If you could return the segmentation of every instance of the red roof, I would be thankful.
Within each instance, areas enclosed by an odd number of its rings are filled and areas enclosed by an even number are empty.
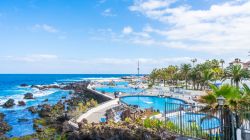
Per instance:
[[[249,61],[244,64],[250,65],[250,61]]]

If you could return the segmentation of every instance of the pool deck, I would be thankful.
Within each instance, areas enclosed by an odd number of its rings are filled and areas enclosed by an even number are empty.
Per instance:
[[[133,95],[126,93],[124,93],[118,97],[131,96],[162,96],[174,98],[182,100],[186,102],[186,103],[193,104],[193,103],[198,104],[198,103],[192,100],[192,97],[195,96],[200,96],[205,94],[206,93],[202,91],[198,91],[199,93],[200,94],[195,94],[193,95],[192,93],[192,95],[184,93],[182,94],[176,93],[172,93],[166,92],[163,94],[159,94],[159,92],[149,92],[146,90],[147,91],[137,94],[131,94]],[[197,92],[196,90],[195,92]]]

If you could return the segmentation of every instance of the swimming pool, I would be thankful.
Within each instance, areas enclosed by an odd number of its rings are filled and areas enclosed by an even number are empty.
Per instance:
[[[128,86],[129,84],[129,82],[125,81],[116,81],[114,82],[115,86]],[[107,82],[102,82],[103,85],[109,85],[111,83],[109,82],[105,81]]]
[[[200,129],[207,130],[217,128],[220,126],[220,121],[219,119],[215,117],[205,118],[207,115],[208,114],[194,113],[180,113],[177,115],[173,115],[175,116],[168,117],[170,121],[171,121],[175,124],[180,124],[182,120],[183,127],[184,127],[188,128],[192,126],[193,122],[194,123],[202,128]]]
[[[125,96],[120,98],[120,101],[129,105],[136,105],[143,109],[152,108],[155,110],[158,110],[163,113],[164,112],[165,102],[172,103],[174,104],[168,104],[170,105],[166,108],[167,110],[165,111],[171,111],[176,109],[180,106],[175,105],[178,104],[183,104],[184,106],[185,102],[182,100],[181,100],[173,98],[166,98],[155,96]]]
[[[165,102],[167,103],[166,106],[166,112],[170,112],[166,114],[167,118],[172,122],[177,125],[181,125],[180,124],[184,127],[191,127],[194,123],[198,126],[202,128],[203,130],[207,130],[216,128],[220,126],[220,121],[218,118],[214,117],[210,117],[209,119],[205,119],[206,115],[208,114],[200,113],[196,113],[181,111],[176,111],[181,107],[188,109],[189,109],[190,106],[185,103],[185,101],[179,99],[173,98],[166,98],[155,96],[125,96],[120,98],[120,101],[126,104],[131,105],[135,105],[140,106],[138,107],[142,109],[153,108],[154,110],[158,110],[162,113],[164,113],[165,109]]]
[[[105,91],[104,92],[108,93],[121,92],[126,93],[135,94],[139,93],[143,91],[143,89],[141,89],[137,88],[137,89],[130,87],[115,86],[106,86],[104,87],[99,87],[95,89],[100,92],[101,92]]]

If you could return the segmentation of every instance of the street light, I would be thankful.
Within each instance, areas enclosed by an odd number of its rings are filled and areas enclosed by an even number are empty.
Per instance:
[[[224,97],[220,95],[221,96],[217,97],[217,101],[219,106],[223,106],[225,102],[225,98]]]
[[[221,139],[223,139],[224,132],[223,123],[223,106],[225,102],[225,98],[221,95],[220,96],[216,98],[219,106],[220,116],[221,123],[220,121],[221,125],[220,134]]]

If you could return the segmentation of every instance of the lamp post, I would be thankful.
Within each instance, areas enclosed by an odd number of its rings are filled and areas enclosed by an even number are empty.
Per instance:
[[[217,101],[219,106],[223,106],[225,101],[225,99],[221,94],[218,98],[217,96]]]
[[[221,140],[223,140],[223,134],[224,136],[223,130],[224,132],[223,125],[223,107],[225,102],[225,98],[224,97],[220,95],[221,96],[217,97],[217,101],[219,106],[220,117],[221,123],[220,121],[221,125],[220,134]]]

